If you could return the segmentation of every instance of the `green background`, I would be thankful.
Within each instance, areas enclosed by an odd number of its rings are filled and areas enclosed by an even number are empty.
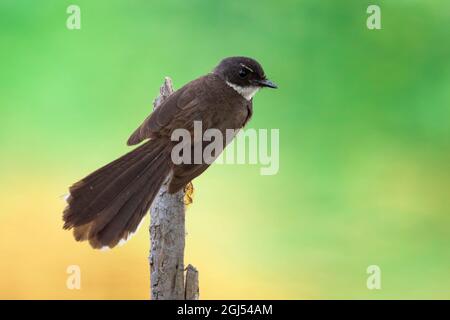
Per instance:
[[[195,181],[194,204],[188,208],[186,260],[200,270],[200,298],[246,298],[307,299],[450,298],[450,124],[450,3],[446,1],[200,1],[22,1],[2,0],[0,4],[0,153],[0,298],[147,298],[149,292],[147,223],[127,245],[108,252],[93,251],[86,243],[76,243],[69,232],[61,231],[62,196],[71,183],[129,150],[124,142],[151,110],[151,104],[165,75],[172,76],[176,88],[209,71],[225,56],[248,55],[261,62],[269,78],[279,85],[279,90],[263,90],[254,98],[254,116],[248,128],[280,129],[280,170],[276,176],[261,176],[257,165],[216,165]],[[82,290],[66,289],[67,265],[78,264],[82,272]],[[371,4],[381,5],[382,30],[367,30],[367,8]],[[382,273],[382,290],[367,290],[367,266],[378,265]],[[81,7],[81,30],[66,29],[67,8],[72,3]]]

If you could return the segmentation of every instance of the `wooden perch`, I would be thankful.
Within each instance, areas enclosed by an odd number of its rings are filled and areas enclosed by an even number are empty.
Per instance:
[[[162,186],[154,200],[150,209],[151,220],[150,227],[150,237],[151,243],[149,261],[150,266],[151,300],[197,300],[199,296],[198,277],[198,272],[193,266],[189,265],[186,270],[186,282],[184,272],[185,226],[185,196],[190,200],[190,195],[185,195],[185,190],[181,190],[175,194],[169,194],[167,190],[170,175]],[[169,95],[173,93],[172,80],[166,76],[164,83],[160,89],[160,94],[154,101],[154,109],[158,108]],[[192,188],[192,184],[188,187]]]

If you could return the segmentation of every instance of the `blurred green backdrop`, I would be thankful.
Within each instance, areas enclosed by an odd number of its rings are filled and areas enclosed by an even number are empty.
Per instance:
[[[200,1],[102,1],[2,0],[0,4],[0,146],[0,298],[149,298],[148,251],[148,222],[128,244],[108,252],[93,251],[86,243],[76,243],[69,232],[62,231],[61,213],[65,204],[61,198],[70,184],[127,151],[126,138],[147,115],[165,75],[173,77],[176,88],[212,69],[221,58],[233,55],[245,55],[257,58],[280,88],[276,91],[264,90],[255,97],[254,115],[249,128],[280,128],[280,172],[274,176],[261,176],[255,165],[214,166],[194,182],[196,189],[194,203],[187,212],[188,235],[185,261],[200,269],[201,298],[274,298],[278,299],[355,298],[450,298],[450,148],[450,5],[449,1],[285,1]],[[366,29],[367,5],[379,4],[382,11],[382,30]],[[382,270],[382,290],[366,289],[366,268],[374,263]],[[81,290],[66,289],[67,265],[80,265],[82,274]],[[66,29],[67,8],[72,3],[81,7],[81,30]]]

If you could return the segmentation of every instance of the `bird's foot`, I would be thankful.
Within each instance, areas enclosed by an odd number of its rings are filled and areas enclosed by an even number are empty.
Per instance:
[[[185,187],[184,192],[185,190],[184,199],[184,203],[186,206],[192,204],[193,202],[193,198],[194,188],[192,182],[189,182]]]

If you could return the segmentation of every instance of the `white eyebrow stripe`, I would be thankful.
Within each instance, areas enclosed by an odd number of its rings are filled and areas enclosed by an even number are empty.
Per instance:
[[[241,66],[247,69],[251,72],[254,72],[254,70],[242,63],[240,63]]]

